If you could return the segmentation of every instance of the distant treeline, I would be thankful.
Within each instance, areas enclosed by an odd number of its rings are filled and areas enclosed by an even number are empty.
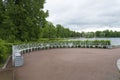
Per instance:
[[[116,31],[108,30],[105,30],[103,31],[90,32],[82,32],[80,33],[80,37],[91,38],[96,37],[101,38],[108,37],[106,38],[113,37],[120,37],[120,31]]]
[[[62,25],[58,24],[55,26],[51,23],[49,23],[51,22],[47,23],[45,27],[41,29],[42,33],[41,31],[41,38],[63,38],[76,37],[80,37],[80,33],[79,32],[71,31],[70,29],[66,28],[65,29]]]

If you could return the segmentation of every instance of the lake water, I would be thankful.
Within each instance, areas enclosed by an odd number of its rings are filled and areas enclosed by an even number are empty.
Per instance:
[[[118,46],[119,44],[120,46],[120,38],[75,38],[73,39],[69,39],[72,40],[110,40],[112,45]]]

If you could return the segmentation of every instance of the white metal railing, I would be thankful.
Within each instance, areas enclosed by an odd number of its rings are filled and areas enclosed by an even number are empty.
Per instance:
[[[31,52],[37,50],[47,49],[54,48],[72,48],[85,47],[85,48],[96,47],[97,45],[97,48],[102,48],[106,47],[107,48],[111,48],[111,45],[103,45],[100,43],[96,45],[91,43],[91,42],[87,44],[88,43],[81,42],[77,42],[73,41],[75,42],[60,42],[46,43],[38,43],[28,44],[14,45],[12,47],[12,62],[13,66],[22,66],[23,64],[23,58],[22,53],[26,53]],[[19,60],[20,58],[21,62],[20,63]],[[17,64],[18,62],[21,64]],[[18,60],[16,59],[17,57],[18,59]]]

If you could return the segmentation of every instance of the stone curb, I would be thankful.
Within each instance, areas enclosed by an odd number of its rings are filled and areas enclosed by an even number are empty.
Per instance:
[[[120,72],[120,59],[118,59],[117,62],[117,67]]]
[[[7,66],[9,61],[12,56],[9,56],[4,65],[2,68],[3,69],[5,69]]]

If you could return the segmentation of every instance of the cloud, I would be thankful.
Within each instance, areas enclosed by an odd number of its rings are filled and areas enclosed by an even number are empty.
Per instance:
[[[113,25],[115,26],[107,25],[69,25],[65,26],[65,27],[70,29],[74,31],[80,32],[85,31],[83,32],[88,32],[93,31],[91,32],[100,31],[107,30],[107,29],[115,31],[120,31],[120,26],[117,26]]]
[[[45,9],[50,11],[49,12],[50,16],[47,19],[55,24],[61,24],[65,26],[66,26],[70,25],[69,26],[69,28],[73,30],[77,30],[80,29],[82,31],[83,28],[86,28],[87,31],[87,28],[91,28],[90,26],[97,25],[103,25],[103,26],[99,27],[101,28],[105,28],[104,25],[108,25],[111,25],[115,27],[111,27],[110,26],[107,28],[112,28],[113,30],[113,28],[118,30],[119,27],[116,27],[116,25],[120,25],[120,0],[113,0],[115,1],[111,0],[56,0],[52,1],[50,0],[46,0]],[[72,26],[70,26],[71,25],[77,25],[77,28]],[[90,25],[86,27],[82,25]],[[91,27],[93,28],[95,27]]]

